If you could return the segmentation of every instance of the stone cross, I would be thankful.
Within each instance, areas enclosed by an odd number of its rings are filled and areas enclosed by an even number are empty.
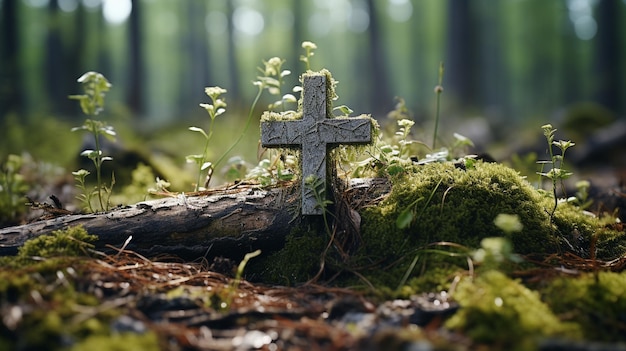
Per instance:
[[[306,185],[307,178],[321,181],[319,189],[326,190],[328,181],[327,167],[328,163],[328,152],[341,144],[359,144],[371,142],[371,119],[362,117],[347,117],[333,118],[331,111],[326,110],[332,105],[328,102],[327,90],[327,75],[320,73],[308,73],[303,76],[303,89],[302,118],[297,120],[273,121],[266,121],[261,123],[261,142],[263,147],[272,148],[281,147],[301,149],[302,179],[302,215],[321,215],[324,209],[320,206],[310,185]]]

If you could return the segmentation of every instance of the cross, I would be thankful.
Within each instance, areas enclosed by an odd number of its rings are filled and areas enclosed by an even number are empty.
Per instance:
[[[297,120],[279,121],[266,121],[261,123],[261,142],[263,147],[272,148],[281,147],[301,149],[302,181],[302,215],[320,215],[324,210],[316,199],[311,185],[307,185],[307,179],[312,179],[320,181],[318,189],[325,191],[328,180],[327,168],[328,164],[328,152],[341,144],[355,144],[371,142],[371,119],[362,117],[348,117],[334,118],[328,110],[331,106],[327,92],[327,75],[320,73],[308,73],[303,75],[303,89],[302,118]]]

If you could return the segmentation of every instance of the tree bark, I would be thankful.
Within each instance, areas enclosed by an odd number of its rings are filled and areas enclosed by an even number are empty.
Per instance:
[[[123,247],[149,257],[161,255],[173,255],[186,260],[218,256],[237,258],[257,249],[272,251],[282,248],[286,236],[297,226],[321,219],[321,216],[300,216],[300,190],[296,187],[284,187],[269,189],[242,186],[225,190],[211,190],[192,196],[179,195],[162,199],[145,201],[103,213],[85,214],[71,214],[18,226],[0,229],[0,256],[14,255],[27,240],[72,226],[82,225],[90,234],[98,236],[95,246],[98,251],[113,252]],[[365,206],[390,190],[390,186],[386,179],[352,179],[342,196],[354,207]],[[339,221],[347,222],[354,219],[344,216],[346,206],[339,206],[343,211],[337,211]]]
[[[287,188],[279,188],[268,190],[243,188],[212,195],[186,196],[182,195],[162,199],[145,201],[131,206],[127,206],[104,213],[84,214],[72,214],[19,226],[0,229],[0,255],[13,255],[27,240],[71,226],[81,225],[91,234],[98,236],[95,249],[107,251],[123,247],[126,241],[132,237],[125,248],[147,256],[170,254],[186,259],[195,259],[206,255],[237,256],[240,252],[244,254],[259,248],[269,248],[276,243],[283,241],[291,226],[297,224],[295,193]],[[286,211],[288,207],[293,207],[295,211]]]

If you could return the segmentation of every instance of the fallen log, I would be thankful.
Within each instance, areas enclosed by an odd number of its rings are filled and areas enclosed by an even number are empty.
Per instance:
[[[282,248],[285,237],[304,220],[299,214],[300,192],[293,186],[268,189],[246,186],[208,191],[190,196],[181,194],[174,197],[146,201],[101,213],[85,214],[71,214],[18,226],[0,229],[0,256],[14,255],[27,240],[71,226],[82,225],[89,233],[98,236],[95,246],[97,250],[110,251],[124,247],[148,257],[171,254],[189,260],[210,256],[239,257],[256,249],[273,250]],[[383,192],[389,191],[389,184],[380,179],[352,180],[346,192],[357,198],[377,196],[372,191]]]

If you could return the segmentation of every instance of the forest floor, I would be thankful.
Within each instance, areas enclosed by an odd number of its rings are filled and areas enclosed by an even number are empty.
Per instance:
[[[461,333],[456,333],[444,328],[444,320],[458,309],[458,305],[443,292],[415,295],[407,299],[386,299],[371,293],[313,283],[290,287],[256,284],[234,277],[230,268],[224,273],[218,273],[221,261],[195,263],[177,262],[170,259],[151,260],[133,252],[121,250],[116,254],[108,255],[92,252],[91,257],[33,258],[33,263],[16,270],[0,269],[2,280],[2,328],[0,332],[0,348],[18,350],[44,349],[99,350],[256,350],[441,350],[508,349],[504,344],[479,345]],[[558,277],[574,277],[587,271],[625,271],[626,257],[610,262],[599,262],[566,255],[548,257],[535,268],[514,272],[513,276],[535,286]],[[539,350],[626,350],[626,345],[547,339],[539,342]]]

